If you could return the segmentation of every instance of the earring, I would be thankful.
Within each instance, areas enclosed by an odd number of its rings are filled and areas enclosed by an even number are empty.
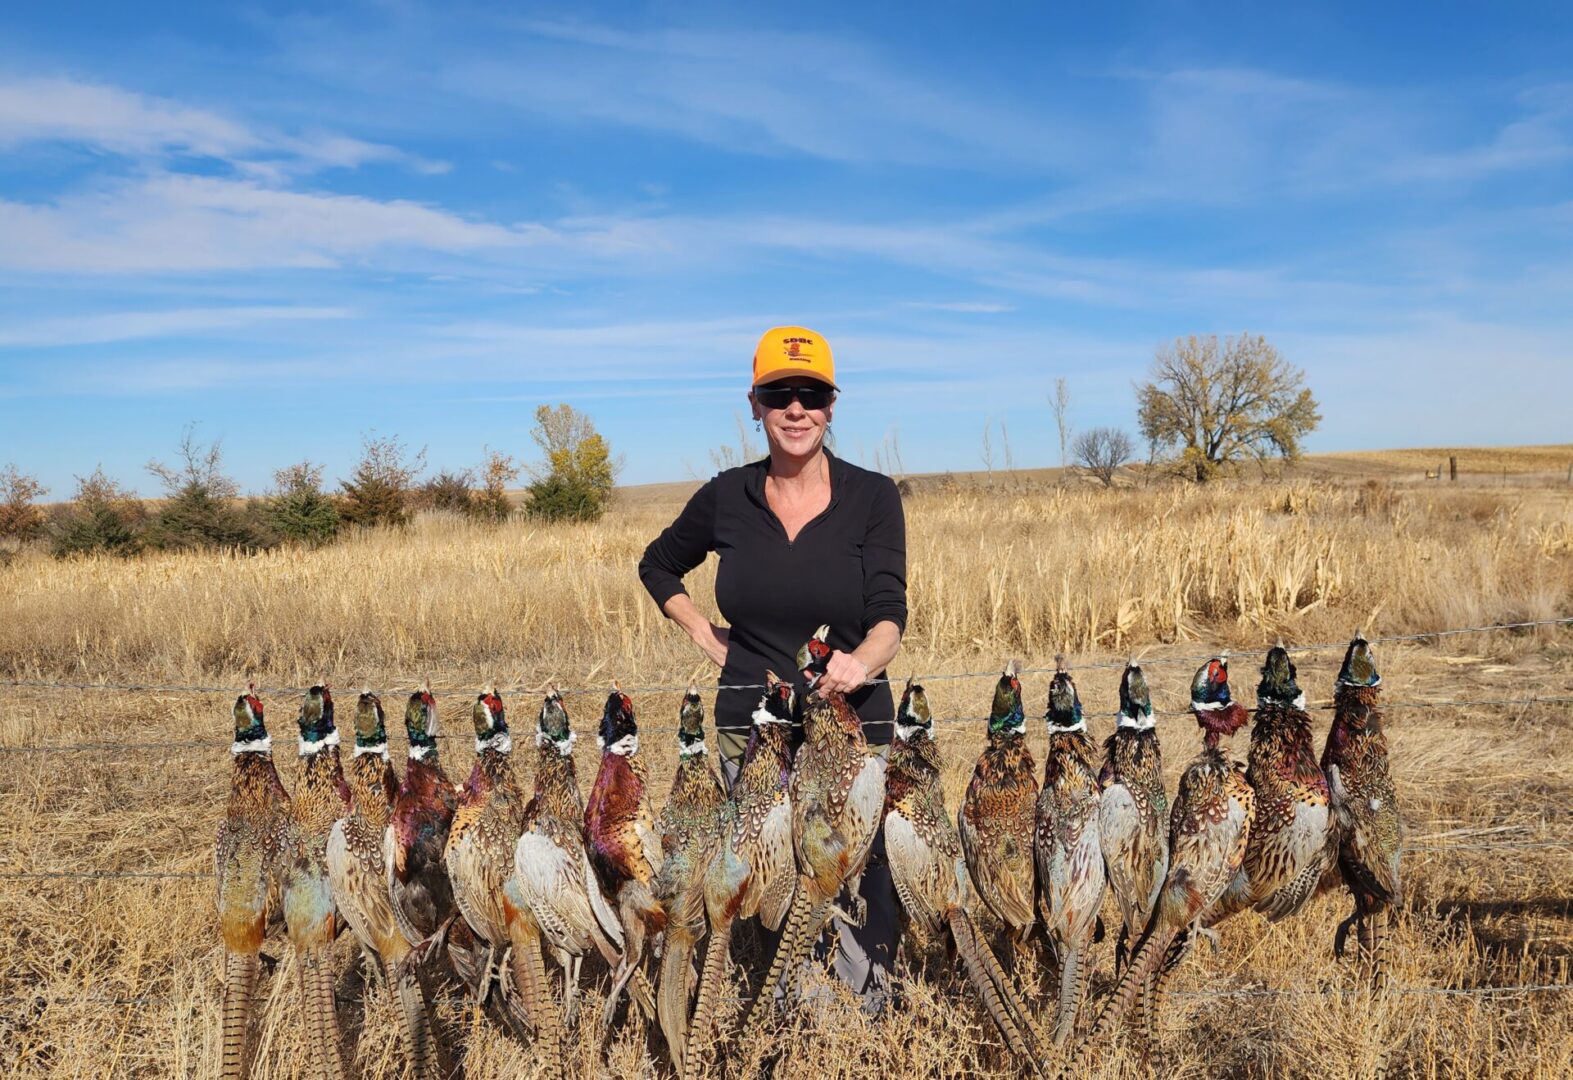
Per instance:
[[[756,432],[762,431],[762,423],[759,419],[755,419],[755,424]]]

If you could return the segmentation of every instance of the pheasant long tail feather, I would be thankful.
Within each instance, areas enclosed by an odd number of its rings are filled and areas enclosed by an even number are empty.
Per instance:
[[[1061,955],[1059,1006],[1058,1019],[1054,1037],[1055,1045],[1061,1045],[1074,1032],[1076,1017],[1085,994],[1088,976],[1084,946],[1068,946]]]
[[[728,964],[732,929],[732,922],[712,927],[701,978],[697,1002],[681,1056],[680,1072],[684,1080],[691,1080],[701,1075],[705,1047],[710,1038],[714,1012]],[[674,1046],[673,1053],[677,1057],[678,1051]]]
[[[777,981],[784,976],[785,980],[783,1001],[789,1004],[797,999],[800,980],[807,956],[815,938],[824,926],[830,915],[831,900],[827,898],[811,906],[807,917],[799,928],[789,951],[786,947],[787,943],[784,937],[772,964],[772,977],[768,977],[759,999],[765,999],[767,994],[772,996]],[[759,998],[754,1004],[757,1011]]]
[[[688,929],[671,924],[667,929],[658,988],[658,1013],[659,1021],[674,1067],[681,1070],[687,1033],[692,976],[692,956],[696,938]]]
[[[547,1063],[549,1073],[560,1073],[563,1053],[563,1035],[562,1020],[551,993],[545,967],[539,930],[529,916],[515,919],[510,931],[512,940],[511,959],[512,976],[518,996],[535,1032],[537,1055]]]
[[[311,1053],[319,1076],[325,1080],[345,1080],[347,1073],[340,1045],[336,1015],[330,948],[317,948],[304,953],[298,958],[303,1009],[306,1017]]]
[[[1034,1075],[1043,1075],[1043,1056],[1032,1028],[1026,1021],[1024,1007],[1017,997],[1013,986],[986,943],[981,938],[964,910],[957,908],[950,914],[949,925],[968,978],[1009,1049]]]
[[[1139,1002],[1142,1032],[1150,1054],[1156,1052],[1159,1041],[1158,1023],[1169,983],[1190,945],[1190,933],[1186,929],[1176,936],[1167,948],[1163,961],[1143,985]]]
[[[1388,979],[1388,940],[1394,918],[1393,908],[1390,906],[1385,909],[1362,916],[1370,925],[1370,957],[1372,988],[1374,993],[1381,994],[1386,990]]]
[[[1093,1029],[1064,1064],[1059,1075],[1063,1078],[1079,1075],[1085,1072],[1089,1063],[1093,1047],[1105,1033],[1124,1016],[1150,978],[1157,974],[1165,958],[1174,935],[1168,931],[1147,937],[1140,944],[1115,989],[1102,1010]]]
[[[435,1080],[441,1075],[436,1046],[431,1027],[428,1005],[414,964],[399,964],[395,974],[395,991],[398,1001],[410,1063],[417,1080]]]
[[[642,965],[633,969],[626,989],[630,1000],[641,1012],[647,1020],[656,1021],[658,1013],[655,990],[650,983]]]
[[[242,1080],[249,1075],[248,1032],[252,1000],[260,969],[259,957],[256,952],[230,952],[226,954],[223,1011],[223,1043],[222,1080]]]

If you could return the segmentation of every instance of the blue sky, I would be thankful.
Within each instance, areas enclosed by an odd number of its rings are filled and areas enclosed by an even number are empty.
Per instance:
[[[770,324],[806,323],[835,346],[845,392],[834,425],[842,454],[865,461],[894,430],[909,471],[979,468],[984,425],[1005,422],[1017,465],[1059,463],[1048,399],[1058,375],[1070,382],[1073,424],[1135,427],[1132,388],[1160,344],[1186,333],[1263,332],[1305,371],[1326,417],[1311,449],[1568,441],[1573,373],[1573,18],[1566,6],[1364,5],[1264,14],[1258,5],[1141,4],[1110,12],[1050,10],[1071,5],[792,5],[745,15],[734,5],[53,5],[0,15],[0,454],[63,495],[97,463],[132,488],[157,490],[142,464],[170,454],[187,422],[222,445],[243,487],[265,489],[273,469],[307,457],[344,476],[365,432],[400,435],[442,467],[475,464],[486,445],[527,456],[533,407],[563,401],[588,411],[626,460],[627,483],[709,473],[708,449],[734,439],[754,340]]]

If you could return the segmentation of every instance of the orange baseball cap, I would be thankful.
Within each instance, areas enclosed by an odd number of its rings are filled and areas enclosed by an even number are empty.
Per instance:
[[[755,351],[752,383],[756,386],[792,376],[804,376],[822,381],[837,389],[834,379],[834,364],[830,346],[820,334],[801,326],[773,327],[763,335]]]

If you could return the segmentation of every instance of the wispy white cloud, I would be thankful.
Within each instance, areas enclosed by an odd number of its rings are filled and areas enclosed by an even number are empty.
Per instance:
[[[0,348],[39,348],[90,345],[149,339],[173,338],[244,328],[264,323],[301,322],[350,319],[357,314],[353,309],[342,307],[286,305],[251,305],[243,306],[96,313],[77,316],[13,322],[0,330]]]
[[[447,164],[407,153],[397,148],[322,130],[290,132],[245,122],[223,113],[110,85],[65,77],[21,77],[0,75],[0,148],[16,148],[27,144],[53,142],[84,145],[103,152],[144,159],[183,155],[223,160],[259,176],[278,177],[307,168],[355,168],[371,162],[402,162],[421,172],[445,172]]]

